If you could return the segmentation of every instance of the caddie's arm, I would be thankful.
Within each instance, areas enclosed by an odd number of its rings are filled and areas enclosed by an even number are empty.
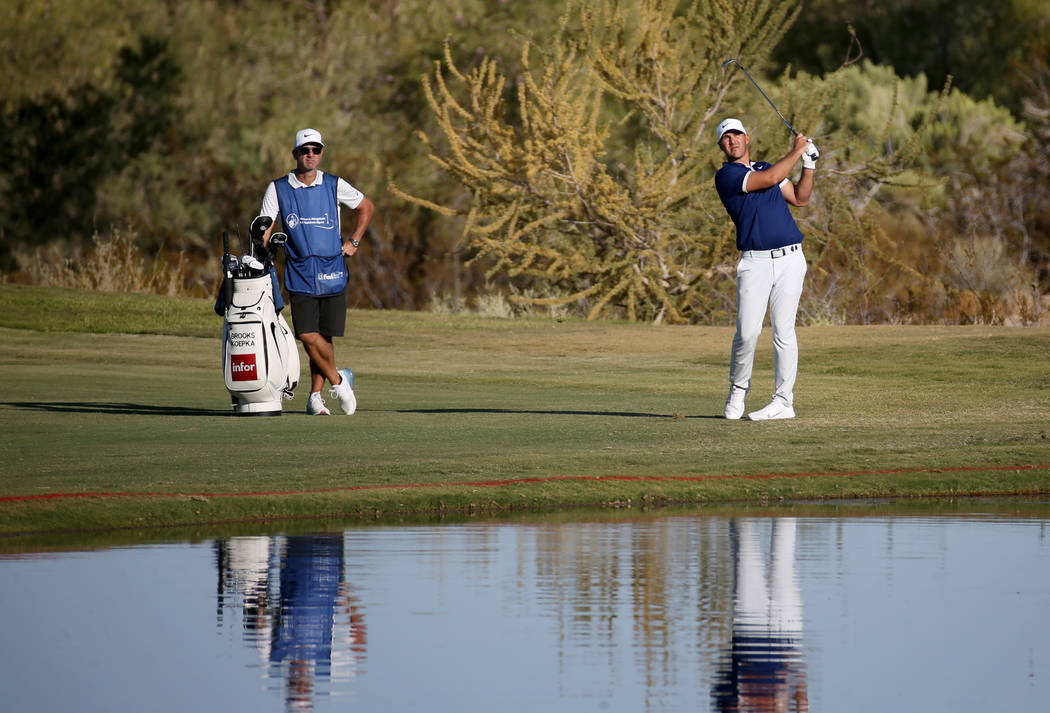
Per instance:
[[[810,145],[809,139],[804,134],[796,136],[792,150],[768,169],[761,171],[754,171],[748,174],[746,187],[748,192],[754,192],[778,185],[788,177],[795,165],[799,161]]]
[[[272,180],[265,191],[259,215],[264,215],[270,217],[274,221],[265,232],[262,239],[264,247],[268,247],[268,243],[271,235],[276,230],[279,208],[276,187]]]
[[[262,240],[264,247],[268,247],[269,240],[271,236],[275,229],[276,223],[274,223],[268,228],[263,235]]]
[[[375,210],[374,205],[370,199],[363,196],[356,209],[356,223],[354,231],[350,238],[342,242],[342,251],[345,256],[353,256],[357,251],[358,245],[363,238],[373,217]]]

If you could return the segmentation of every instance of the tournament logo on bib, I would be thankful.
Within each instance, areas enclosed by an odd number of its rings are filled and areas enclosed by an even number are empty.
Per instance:
[[[309,226],[325,230],[333,230],[337,227],[335,222],[331,218],[329,213],[325,212],[322,216],[312,217],[306,217],[298,218],[298,222],[305,226]]]
[[[293,213],[287,216],[286,221],[287,228],[290,230],[294,230],[296,226],[301,222],[298,215]]]

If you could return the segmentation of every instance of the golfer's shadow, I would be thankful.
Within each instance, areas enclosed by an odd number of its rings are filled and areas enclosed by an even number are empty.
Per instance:
[[[128,403],[96,402],[0,402],[0,406],[22,409],[60,413],[84,413],[159,416],[226,416],[230,414],[229,410],[190,408],[174,406],[163,406]]]
[[[543,410],[495,408],[444,408],[422,409],[395,409],[394,413],[411,414],[492,414],[525,415],[578,416],[641,418],[684,420],[714,418],[722,418],[715,415],[684,415],[640,412],[618,411],[556,410],[558,409]]]

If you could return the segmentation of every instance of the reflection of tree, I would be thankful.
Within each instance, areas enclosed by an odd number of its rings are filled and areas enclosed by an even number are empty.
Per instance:
[[[342,535],[323,536],[291,536],[279,541],[275,538],[235,538],[217,543],[219,576],[219,614],[221,623],[223,610],[239,599],[244,617],[245,638],[257,648],[261,657],[269,663],[270,676],[285,679],[285,699],[288,710],[312,710],[317,680],[352,676],[366,653],[366,633],[361,609],[344,578],[344,551]]]
[[[536,529],[536,583],[539,599],[557,623],[559,645],[557,653],[559,662],[582,650],[591,661],[596,654],[606,657],[610,675],[608,691],[613,693],[622,663],[618,657],[626,651],[643,677],[648,708],[659,709],[667,691],[683,685],[697,685],[693,654],[718,650],[731,636],[730,617],[732,572],[725,521],[719,518],[663,518],[607,523],[554,523]],[[624,648],[625,625],[629,627],[632,645]]]
[[[768,713],[793,710],[808,711],[808,699],[802,651],[802,607],[801,594],[795,570],[795,550],[796,522],[794,518],[773,519],[769,569],[766,568],[757,532],[757,523],[751,519],[731,523],[736,569],[732,645],[726,655],[727,659],[712,694],[717,710],[754,713]]]

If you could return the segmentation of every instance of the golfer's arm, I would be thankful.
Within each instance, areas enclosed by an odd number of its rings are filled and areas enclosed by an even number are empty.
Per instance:
[[[789,176],[795,165],[802,156],[808,145],[808,139],[800,134],[791,152],[764,171],[754,171],[749,174],[747,181],[747,191],[752,192],[776,186]]]
[[[797,207],[801,207],[806,205],[812,193],[815,171],[812,169],[803,168],[802,173],[797,183],[793,184],[789,182],[782,186],[782,192],[788,203]]]

